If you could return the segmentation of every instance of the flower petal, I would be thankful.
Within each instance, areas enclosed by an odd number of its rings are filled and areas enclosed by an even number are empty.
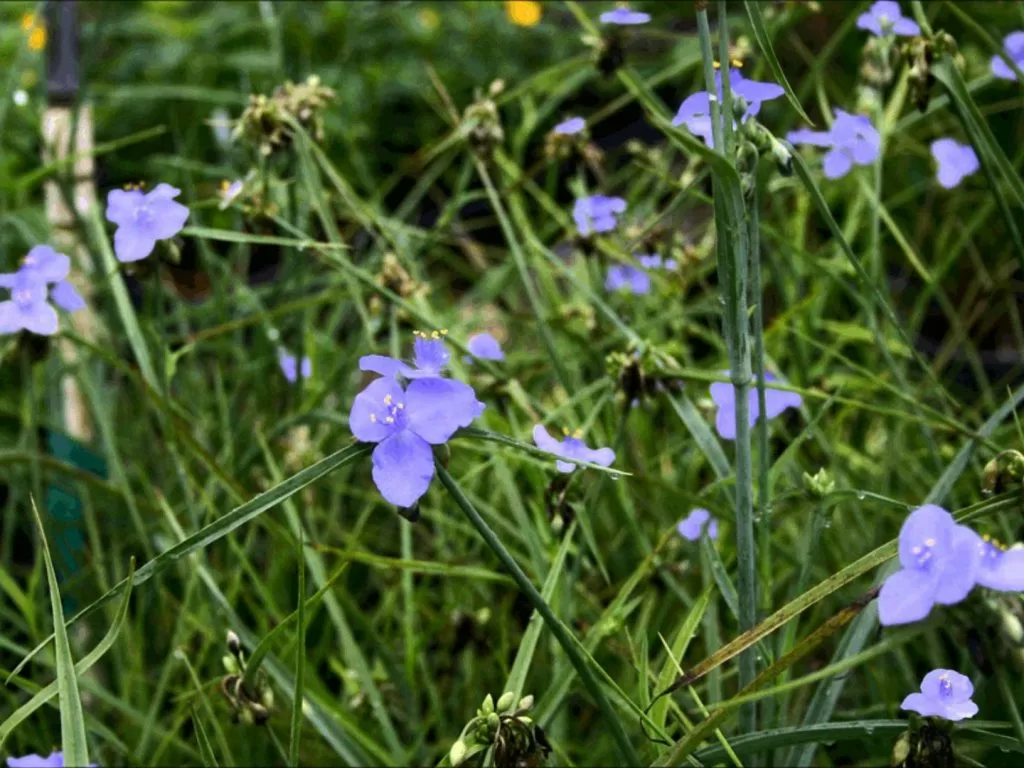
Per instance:
[[[912,693],[905,697],[900,706],[901,709],[908,711],[913,711],[925,717],[932,716],[943,716],[947,708],[940,703],[930,698],[921,693]]]
[[[16,333],[22,329],[21,316],[18,306],[15,302],[9,300],[0,302],[0,334],[5,334]]]
[[[1019,592],[1024,591],[1024,549],[1017,548],[1008,550],[999,554],[994,568],[985,568],[983,563],[977,574],[977,581],[979,585],[1000,591],[1008,591]]]
[[[878,598],[879,620],[881,625],[885,626],[910,623],[920,620],[926,617],[934,604],[934,594],[936,587],[936,579],[930,574],[923,571],[904,569],[891,575],[883,585]]]
[[[436,377],[417,379],[410,384],[405,394],[406,413],[408,420],[408,428],[430,444],[443,444],[461,427],[467,426],[484,410],[484,404],[477,400],[473,388],[463,382]]]
[[[137,227],[133,224],[120,226],[115,233],[114,242],[115,253],[119,261],[125,263],[134,262],[148,257],[152,252],[155,246],[156,240],[149,232],[148,228]]]
[[[920,34],[920,27],[916,22],[908,18],[903,17],[897,20],[892,27],[892,31],[895,35],[904,36],[916,36]]]
[[[134,219],[135,210],[143,203],[145,195],[139,190],[125,190],[115,189],[108,192],[107,205],[105,215],[108,221],[120,225],[129,225]]]
[[[821,131],[816,131],[808,129],[801,129],[789,132],[786,137],[789,142],[795,145],[805,145],[823,147],[832,147],[835,143],[834,138],[831,132]]]
[[[776,417],[789,408],[799,408],[802,404],[802,398],[799,393],[780,390],[766,386],[765,391],[766,418],[771,419]]]
[[[70,272],[71,262],[68,256],[56,252],[52,247],[44,245],[34,246],[24,258],[24,267],[32,269],[40,280],[49,283],[57,282],[65,279]]]
[[[395,358],[381,355],[368,355],[360,358],[359,363],[360,371],[377,373],[383,376],[390,377],[401,375],[408,377],[414,370],[405,363]]]
[[[535,444],[541,449],[557,456],[563,455],[563,443],[551,436],[543,425],[539,424],[534,427],[532,435]]]
[[[947,705],[945,714],[941,716],[953,722],[972,717],[978,713],[979,709],[977,704],[972,701],[966,701]]]
[[[932,548],[938,552],[944,552],[948,549],[952,528],[956,525],[952,515],[943,508],[933,504],[926,504],[913,510],[904,521],[899,534],[899,561],[904,568],[919,568],[918,553],[913,550],[922,546],[928,539],[933,539]]]
[[[387,501],[400,507],[412,507],[428,489],[435,471],[432,448],[423,439],[407,430],[403,430],[389,436],[374,449],[372,456],[372,475],[375,485]]]
[[[414,354],[413,361],[416,368],[422,371],[437,374],[449,363],[450,355],[444,341],[437,339],[426,339],[417,337],[414,343]]]
[[[8,289],[14,288],[16,284],[18,276],[17,271],[12,273],[0,273],[0,287]]]
[[[362,442],[380,442],[400,428],[393,422],[389,423],[385,420],[392,415],[390,404],[404,403],[405,394],[401,386],[392,378],[384,377],[373,381],[355,397],[349,416],[349,427],[355,437]]]
[[[47,301],[41,301],[30,305],[19,307],[21,327],[34,333],[42,335],[51,335],[57,332],[59,325],[58,317],[54,308]]]
[[[491,360],[502,361],[505,357],[503,351],[499,342],[489,333],[484,332],[474,335],[468,339],[467,344],[468,351],[477,358]]]
[[[63,280],[54,284],[50,291],[50,296],[56,305],[67,312],[73,313],[85,308],[86,303],[75,287],[69,281]]]
[[[843,177],[849,172],[853,165],[853,160],[847,152],[842,149],[836,148],[827,153],[823,159],[823,168],[826,178],[834,180]]]
[[[980,557],[976,533],[963,525],[954,525],[947,550],[941,562],[937,563],[939,574],[939,581],[935,596],[935,602],[946,605],[953,605],[963,600],[975,585],[979,569]]]

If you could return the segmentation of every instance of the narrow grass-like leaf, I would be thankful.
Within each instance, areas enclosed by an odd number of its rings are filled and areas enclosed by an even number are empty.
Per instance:
[[[775,79],[784,90],[790,104],[801,118],[810,125],[815,125],[803,109],[797,97],[789,83],[775,53],[765,25],[758,0],[744,0],[744,5],[754,37]]]
[[[44,528],[34,501],[30,499],[40,538],[40,543],[46,571],[54,626],[56,670],[59,700],[62,750],[65,764],[72,766],[89,766],[88,749],[84,718],[78,686],[77,674],[64,623],[62,603],[57,580],[50,555]]]
[[[298,595],[297,602],[297,629],[295,671],[295,685],[292,696],[292,708],[289,732],[288,755],[288,765],[298,767],[302,723],[303,717],[302,713],[305,684],[306,644],[306,602],[305,598],[306,584],[305,577],[306,567],[303,555],[303,539],[301,533],[297,540]],[[333,583],[333,578],[328,581],[328,585]]]
[[[371,452],[374,446],[366,444],[353,444],[331,454],[229,512],[173,546],[139,568],[134,580],[136,585],[142,584],[168,567],[183,560],[193,553],[207,547],[327,474]],[[127,588],[129,582],[125,579],[120,582],[78,613],[67,622],[67,627],[91,614]],[[34,648],[15,668],[8,677],[15,675],[40,651],[55,638],[51,635]]]
[[[193,710],[191,719],[194,726],[199,749],[204,765],[209,767],[216,768],[219,764],[217,760],[211,743],[200,718],[197,713]]]
[[[671,644],[667,649],[669,653],[657,680],[657,692],[667,688],[677,674],[678,663],[685,655],[687,648],[703,618],[715,590],[715,584],[711,583],[705,588],[681,623]],[[664,727],[670,702],[666,695],[655,703],[651,712],[651,719],[660,726]]]

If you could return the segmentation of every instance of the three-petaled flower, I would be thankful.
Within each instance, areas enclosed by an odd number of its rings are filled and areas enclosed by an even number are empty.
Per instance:
[[[585,129],[586,125],[584,118],[577,116],[566,119],[554,127],[553,131],[556,135],[569,136],[575,135],[580,133]]]
[[[570,435],[566,429],[564,438],[560,441],[551,436],[543,425],[538,424],[534,427],[533,438],[536,445],[543,450],[560,458],[556,462],[556,469],[562,473],[572,473],[576,467],[573,461],[583,461],[607,467],[615,460],[615,452],[608,447],[593,449],[589,448],[582,440],[582,431],[578,430]]]
[[[678,266],[676,260],[672,259],[663,260],[661,254],[654,254],[644,255],[642,254],[637,256],[639,262],[644,269],[656,269],[675,270]]]
[[[716,417],[716,430],[722,438],[732,440],[736,437],[735,402],[735,388],[731,382],[715,382],[710,385],[710,394],[718,409]],[[789,408],[799,408],[802,403],[802,397],[797,393],[766,386],[765,393],[766,415],[768,419],[773,419]],[[750,427],[755,424],[760,414],[759,396],[756,387],[751,387],[748,391],[748,419]],[[765,377],[766,382],[778,381],[774,375],[766,372]]]
[[[871,32],[875,35],[880,37],[889,34],[900,36],[915,36],[920,34],[920,27],[911,19],[903,16],[898,2],[891,0],[879,0],[872,5],[868,11],[860,15],[857,20],[857,27]]]
[[[640,25],[649,22],[651,18],[649,14],[632,10],[623,5],[613,10],[602,13],[599,18],[602,23],[624,26]]]
[[[718,533],[718,521],[712,517],[707,509],[701,508],[696,508],[685,518],[677,523],[676,527],[679,534],[690,541],[698,541],[702,534],[706,532],[709,538],[713,540],[717,539]]]
[[[446,443],[458,429],[469,425],[485,408],[469,385],[442,377],[440,372],[449,357],[442,340],[421,337],[417,338],[416,369],[397,360],[381,356],[368,356],[360,359],[360,369],[383,373],[383,377],[372,382],[354,399],[349,418],[350,429],[359,441],[377,443],[372,455],[372,476],[376,486],[387,501],[400,507],[412,507],[427,491],[435,471],[432,446]],[[397,379],[398,375],[408,379],[410,383],[405,388]]]
[[[905,520],[899,535],[898,550],[901,569],[888,577],[881,589],[878,600],[880,623],[884,625],[911,623],[926,618],[934,604],[952,605],[964,599],[976,583],[980,564],[979,536],[969,529],[956,523],[950,513],[936,505],[928,504],[915,509]]]
[[[467,348],[473,357],[481,359],[496,361],[501,361],[506,359],[500,344],[496,338],[489,333],[483,332],[470,337],[467,342]],[[463,362],[471,362],[472,357],[466,356]]]
[[[930,150],[938,165],[937,177],[940,185],[947,189],[955,188],[965,177],[974,173],[979,169],[979,160],[972,146],[960,144],[951,138],[943,138],[935,141],[931,144]]]
[[[166,183],[160,183],[148,194],[138,189],[124,190],[110,190],[105,217],[111,222],[118,225],[114,239],[114,249],[119,262],[134,262],[145,258],[151,254],[157,241],[172,237],[182,230],[189,215],[189,209],[173,199],[180,194],[180,190]]]
[[[699,91],[687,97],[681,105],[672,121],[675,126],[686,125],[690,132],[701,137],[709,147],[714,147],[709,95],[707,91]],[[730,76],[730,90],[734,97],[740,97],[748,104],[741,121],[746,122],[749,118],[758,114],[763,102],[778,98],[784,94],[784,88],[774,83],[757,81],[744,78],[739,69],[731,68],[729,72]],[[723,97],[721,71],[715,73],[717,95],[720,103]]]
[[[627,205],[624,199],[617,197],[610,197],[602,195],[594,195],[588,197],[578,198],[574,204],[573,217],[580,236],[586,237],[594,233],[602,233],[612,231],[617,225],[616,216],[626,210]]]
[[[791,132],[786,137],[791,143],[830,148],[823,158],[823,167],[826,178],[835,179],[845,176],[854,165],[869,165],[877,159],[881,145],[881,136],[866,116],[853,114],[837,109],[835,121],[829,131],[815,131],[804,129]]]
[[[1024,68],[1024,31],[1016,31],[1004,37],[1004,51],[1019,69]],[[993,75],[999,79],[1017,80],[1016,74],[1002,57],[997,54],[992,57],[990,63],[990,68]]]
[[[974,716],[978,711],[978,706],[970,699],[974,691],[973,684],[966,676],[955,671],[946,669],[935,669],[926,675],[921,684],[920,692],[909,694],[901,704],[901,709],[915,712],[926,717],[938,717],[951,721],[957,721]]]
[[[23,329],[42,335],[51,335],[58,330],[58,316],[46,299],[51,299],[62,309],[68,312],[75,312],[85,308],[85,302],[71,283],[66,280],[71,266],[70,259],[66,255],[58,253],[48,246],[35,246],[27,254],[20,268],[14,273],[0,274],[0,286],[11,290],[11,300],[0,302],[0,333],[13,333]]]
[[[606,275],[605,288],[607,292],[625,291],[634,295],[643,295],[649,293],[651,289],[651,280],[646,271],[629,265],[613,265],[608,268]]]

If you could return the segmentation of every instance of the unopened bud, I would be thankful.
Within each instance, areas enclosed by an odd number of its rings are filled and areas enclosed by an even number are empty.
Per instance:
[[[894,768],[902,768],[910,755],[911,748],[909,731],[901,734],[895,743],[893,747],[891,758],[891,765]]]
[[[818,498],[822,498],[833,492],[835,488],[835,482],[827,470],[821,468],[816,474],[812,476],[807,473],[802,474],[805,486],[810,494]]]
[[[235,656],[238,656],[241,651],[241,644],[238,636],[233,630],[228,630],[226,639],[226,643],[229,651]]]
[[[492,712],[486,716],[486,724],[488,729],[491,733],[495,733],[500,726],[501,721],[499,716],[496,712]]]
[[[460,739],[453,744],[449,752],[449,759],[453,767],[456,767],[462,763],[466,756],[467,748],[465,743]]]
[[[273,689],[268,686],[264,689],[261,698],[261,704],[268,710],[272,710],[274,705],[274,696]]]
[[[480,711],[482,715],[490,715],[495,711],[494,706],[493,697],[489,693],[485,698],[481,706]]]
[[[534,703],[534,695],[527,695],[520,700],[518,706],[518,711],[527,711],[531,709]]]
[[[783,143],[774,137],[771,137],[771,154],[781,175],[787,177],[792,176],[793,172],[791,152]]]
[[[498,700],[496,707],[496,713],[503,714],[509,710],[514,703],[514,694],[511,692],[504,692]]]
[[[240,674],[239,666],[235,657],[227,654],[222,657],[222,663],[227,673],[231,675],[236,675]]]

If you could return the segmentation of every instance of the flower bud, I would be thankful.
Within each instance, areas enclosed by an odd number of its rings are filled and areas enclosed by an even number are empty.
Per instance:
[[[241,644],[238,636],[233,630],[228,630],[226,640],[227,647],[231,654],[237,657],[241,651]]]
[[[496,712],[492,712],[486,716],[486,725],[491,733],[495,733],[500,726],[501,721],[499,716]]]
[[[520,700],[517,709],[524,712],[530,710],[534,703],[534,695],[527,695]]]
[[[449,753],[449,759],[453,767],[458,767],[465,758],[467,750],[466,744],[460,739],[455,742],[452,746]]]
[[[818,498],[822,498],[833,492],[835,488],[835,483],[830,474],[822,467],[816,474],[812,476],[806,473],[803,474],[803,478],[806,489],[811,496]]]
[[[488,715],[494,713],[494,703],[491,694],[488,694],[485,698],[481,706],[480,711],[481,715]]]
[[[772,135],[771,140],[771,153],[780,174],[786,177],[790,177],[793,173],[792,160],[792,156],[788,148]]]
[[[502,694],[497,703],[496,708],[497,713],[503,714],[509,710],[514,703],[514,693],[509,691]]]

